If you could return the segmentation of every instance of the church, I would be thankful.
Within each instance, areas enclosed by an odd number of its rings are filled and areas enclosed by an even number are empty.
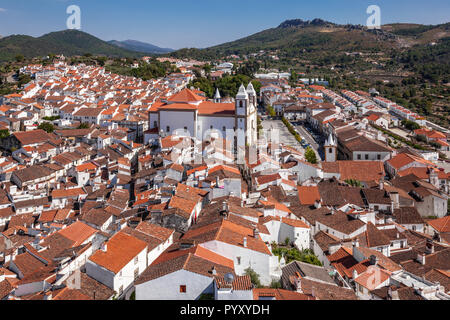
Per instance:
[[[149,111],[149,128],[154,131],[158,130],[160,136],[165,136],[173,134],[189,136],[202,140],[208,136],[227,138],[231,140],[230,133],[234,136],[237,146],[254,145],[257,141],[257,96],[253,86],[250,82],[246,89],[242,83],[235,98],[235,103],[222,103],[220,94],[217,89],[213,100],[208,100],[189,89],[184,89],[168,98],[160,103],[152,105]]]

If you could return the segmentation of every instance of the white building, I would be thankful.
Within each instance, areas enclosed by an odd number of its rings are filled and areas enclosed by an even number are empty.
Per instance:
[[[102,283],[115,291],[117,295],[117,298],[121,298],[133,285],[134,280],[145,270],[147,261],[147,243],[127,234],[122,232],[118,232],[105,243],[103,244],[102,248],[96,251],[89,259],[86,263],[86,274]]]
[[[157,128],[162,137],[174,133],[180,135],[191,136],[201,140],[209,136],[226,138],[227,134],[235,135],[238,146],[255,145],[257,138],[257,121],[256,112],[257,100],[256,93],[251,82],[246,89],[242,84],[239,90],[234,103],[222,103],[219,97],[210,102],[204,97],[198,95],[189,89],[185,89],[165,100],[163,100],[163,104],[153,104],[149,112],[149,130]],[[227,139],[233,138],[233,135]]]

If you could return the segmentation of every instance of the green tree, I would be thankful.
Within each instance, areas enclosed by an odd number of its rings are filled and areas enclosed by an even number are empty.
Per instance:
[[[311,147],[308,147],[305,152],[305,157],[307,161],[313,164],[315,164],[317,163],[317,159],[316,155],[314,151]]]
[[[89,124],[87,123],[82,123],[76,128],[79,129],[85,129],[89,128]]]
[[[262,287],[260,280],[260,278],[259,274],[250,267],[248,267],[248,268],[244,270],[246,275],[249,275],[251,279],[252,284],[256,287],[258,288]]]
[[[49,122],[42,122],[38,127],[38,129],[40,129],[44,130],[49,133],[53,132],[55,129],[55,127]]]
[[[20,62],[24,61],[25,57],[21,54],[19,54],[15,56],[15,60],[18,62]]]
[[[10,133],[8,129],[2,129],[4,130],[0,130],[0,139],[2,139],[7,137],[11,134]]]

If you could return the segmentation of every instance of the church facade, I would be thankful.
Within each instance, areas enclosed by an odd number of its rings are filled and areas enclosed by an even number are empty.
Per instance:
[[[154,104],[150,109],[149,114],[149,126],[150,130],[158,130],[160,136],[165,136],[173,134],[196,137],[198,140],[202,140],[209,136],[230,139],[234,138],[237,146],[254,145],[257,141],[257,96],[252,84],[250,82],[246,89],[242,84],[235,98],[235,103],[222,103],[219,92],[217,90],[213,101],[199,95],[188,89],[184,89],[181,91],[158,104]]]

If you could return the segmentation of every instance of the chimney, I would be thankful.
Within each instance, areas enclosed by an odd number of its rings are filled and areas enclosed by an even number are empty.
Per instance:
[[[360,246],[359,245],[359,241],[358,239],[354,239],[352,242],[352,248],[353,250],[354,251],[356,247]],[[354,252],[353,251],[353,255],[354,255]]]
[[[358,276],[358,274],[356,270],[354,269],[352,273],[352,276],[353,280],[357,278]]]
[[[107,252],[107,244],[105,243],[103,243],[101,247],[101,249],[103,252]]]
[[[417,256],[417,260],[420,264],[425,265],[426,261],[426,259],[425,254],[422,254],[418,253]]]
[[[317,209],[321,208],[321,204],[320,200],[315,200],[314,207]]]
[[[258,238],[259,234],[259,232],[258,228],[254,228],[253,233],[254,238]]]
[[[212,273],[213,275],[217,275],[217,272],[214,266],[212,268]]]
[[[427,239],[425,252],[426,254],[430,254],[434,253],[434,245],[433,240],[429,239]]]
[[[390,192],[391,195],[391,199],[394,203],[394,209],[398,209],[399,207],[399,196],[398,192]]]
[[[372,255],[369,257],[369,261],[370,265],[375,266],[376,266],[378,262],[378,258],[374,255]]]
[[[433,168],[429,168],[429,183],[433,185],[434,186],[439,189],[439,183],[438,174]]]
[[[244,237],[243,240],[243,245],[246,249],[247,245],[247,237]]]
[[[379,185],[379,189],[382,190],[384,189],[384,182],[382,178],[380,178]]]
[[[300,293],[303,293],[301,282],[301,277],[298,277],[298,275],[295,279],[295,281],[296,291]]]
[[[395,205],[393,200],[391,200],[391,207],[390,208],[391,214],[393,214],[395,209]]]

